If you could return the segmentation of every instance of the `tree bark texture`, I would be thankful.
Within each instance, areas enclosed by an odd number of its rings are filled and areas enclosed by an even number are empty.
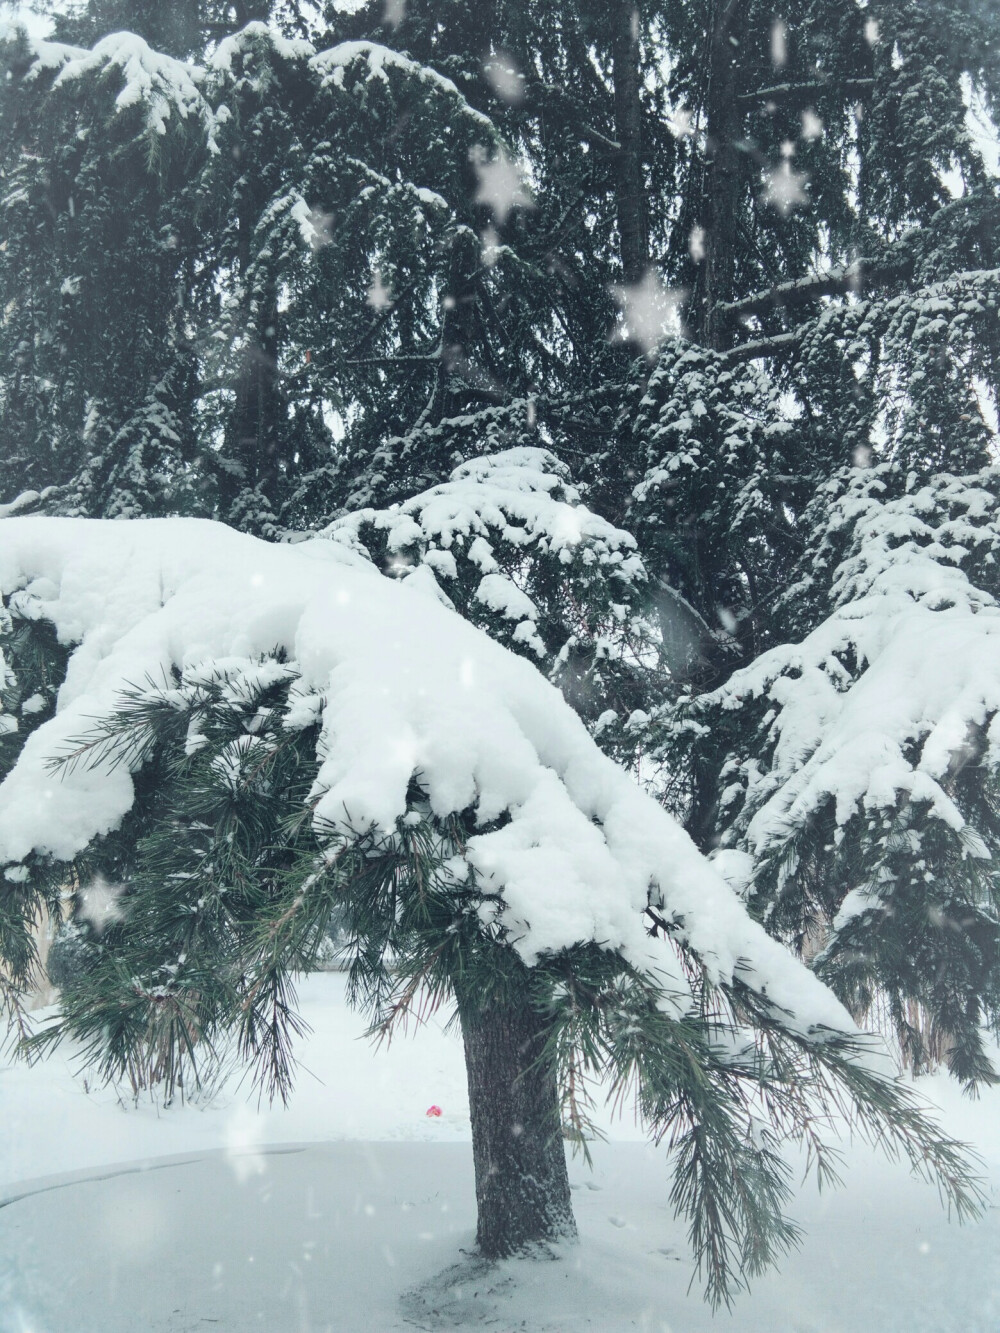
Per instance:
[[[485,1259],[501,1259],[536,1244],[576,1238],[576,1229],[571,1202],[555,1069],[541,1058],[545,1039],[544,1020],[526,1004],[491,1004],[484,1008],[459,1000],[468,1080],[478,1212],[477,1243]]]
[[[628,286],[640,282],[648,266],[648,230],[643,183],[641,149],[640,58],[638,13],[633,0],[613,0],[613,74],[616,134],[620,149],[616,156],[617,184],[617,216],[624,281]]]
[[[742,114],[738,101],[738,60],[743,31],[742,0],[716,0],[713,22],[706,125],[707,157],[699,220],[705,234],[705,252],[694,294],[698,341],[719,351],[732,343],[733,317],[717,307],[735,297],[739,207],[746,167],[738,146],[742,136]]]

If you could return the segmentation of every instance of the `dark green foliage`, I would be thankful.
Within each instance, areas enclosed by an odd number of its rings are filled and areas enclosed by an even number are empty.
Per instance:
[[[62,991],[67,992],[83,983],[85,974],[95,965],[99,953],[100,943],[94,939],[92,930],[85,923],[71,920],[60,925],[54,931],[46,959],[46,972],[51,985]]]
[[[718,990],[701,981],[695,1008],[681,1019],[653,981],[598,945],[577,946],[524,966],[490,909],[493,900],[460,859],[472,818],[434,819],[418,784],[410,790],[409,811],[391,835],[337,834],[313,823],[310,794],[316,768],[314,728],[288,731],[281,716],[295,672],[268,659],[257,669],[137,690],[61,763],[93,763],[103,756],[130,766],[140,789],[137,804],[118,833],[96,843],[72,869],[83,895],[99,864],[115,877],[114,912],[82,948],[62,948],[62,1019],[28,1044],[47,1046],[71,1034],[103,1076],[139,1087],[161,1079],[168,1097],[194,1085],[234,1045],[266,1094],[287,1097],[294,1072],[293,1044],[303,1027],[296,1010],[295,978],[316,967],[333,913],[344,928],[349,994],[370,1016],[372,1034],[384,1037],[440,1006],[476,1009],[527,1001],[545,1020],[547,1048],[558,1072],[568,1136],[586,1145],[590,1084],[603,1078],[618,1101],[633,1097],[653,1137],[669,1142],[676,1161],[670,1201],[689,1222],[692,1247],[711,1302],[729,1301],[736,1286],[774,1261],[799,1235],[785,1213],[792,1182],[778,1145],[789,1139],[805,1143],[822,1183],[837,1179],[837,1157],[817,1128],[835,1108],[862,1134],[907,1157],[914,1168],[940,1182],[961,1216],[976,1209],[976,1186],[959,1151],[922,1117],[904,1088],[866,1071],[850,1038],[796,1035],[747,987]],[[677,948],[664,925],[650,918],[666,950]]]

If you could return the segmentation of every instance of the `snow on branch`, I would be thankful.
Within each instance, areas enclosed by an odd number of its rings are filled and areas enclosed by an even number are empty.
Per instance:
[[[208,130],[211,147],[216,115],[229,116],[225,104],[214,111],[211,104],[214,95],[237,77],[234,65],[258,54],[288,64],[306,62],[320,89],[345,88],[347,72],[364,69],[365,77],[358,90],[374,81],[389,84],[389,73],[415,79],[458,103],[462,114],[493,142],[497,134],[489,117],[471,107],[451,80],[387,47],[372,42],[350,41],[318,53],[310,42],[301,39],[289,40],[262,22],[254,21],[221,41],[205,67],[157,52],[135,33],[118,32],[101,39],[91,50],[32,37],[14,25],[0,26],[0,42],[26,44],[30,60],[24,77],[32,80],[55,70],[54,88],[64,87],[74,81],[114,71],[123,83],[115,101],[116,112],[138,104],[146,108],[146,129],[163,136],[172,115],[183,121],[190,116],[200,116]],[[260,76],[245,72],[242,76],[252,81]]]
[[[849,533],[850,547],[833,580],[834,611],[798,644],[784,645],[765,653],[711,695],[703,696],[697,711],[736,710],[753,700],[767,700],[772,706],[765,720],[767,762],[751,764],[742,821],[748,846],[757,858],[775,854],[824,809],[832,809],[838,828],[856,816],[894,809],[901,797],[926,806],[930,815],[959,832],[966,822],[950,791],[957,764],[969,756],[970,738],[982,734],[986,762],[993,768],[1000,762],[1000,604],[972,582],[962,567],[973,552],[989,567],[1000,544],[1000,511],[996,491],[1000,475],[992,468],[977,478],[942,477],[897,499],[881,499],[877,470],[868,478],[861,470],[831,511],[830,530]]]
[[[512,622],[514,640],[529,644],[540,658],[547,652],[535,628],[540,609],[533,598],[533,563],[539,559],[558,567],[578,566],[581,582],[600,577],[613,579],[621,602],[631,588],[646,582],[646,574],[633,535],[608,523],[581,503],[564,465],[545,449],[523,446],[461,464],[447,482],[382,511],[370,508],[354,511],[330,525],[322,534],[374,559],[383,542],[389,573],[427,581],[446,600],[445,589],[458,601],[463,583],[472,582],[471,602]],[[475,606],[462,608],[476,620]]]
[[[825,296],[860,292],[868,283],[903,276],[913,268],[913,258],[859,259],[851,264],[824,274],[809,275],[800,279],[779,284],[765,291],[756,293],[732,302],[720,302],[715,308],[723,314],[747,315],[758,314],[771,309],[795,306]]]
[[[184,62],[155,51],[139,35],[120,31],[103,38],[90,50],[29,38],[33,61],[27,72],[27,78],[35,78],[45,71],[58,70],[53,86],[59,88],[91,75],[102,76],[112,72],[120,78],[122,86],[115,99],[116,112],[141,104],[145,109],[147,128],[162,136],[172,115],[184,121],[190,116],[208,115],[202,88],[206,71],[190,62]]]
[[[438,818],[474,807],[482,830],[468,841],[466,859],[486,890],[502,894],[503,925],[526,962],[582,941],[594,941],[655,972],[682,1005],[689,983],[672,949],[646,935],[642,914],[652,904],[720,982],[739,978],[777,1006],[776,1017],[796,1030],[852,1028],[848,1015],[827,990],[757,925],[671,817],[595,746],[579,718],[538,671],[439,603],[381,575],[328,539],[274,546],[206,520],[101,521],[28,517],[0,522],[0,591],[14,617],[48,621],[72,651],[55,715],[32,731],[0,790],[0,864],[17,864],[33,852],[64,861],[119,824],[136,796],[128,765],[101,761],[53,772],[53,762],[115,710],[125,690],[169,681],[174,670],[193,677],[285,653],[300,678],[296,705],[323,712],[314,790],[316,820],[348,839],[367,829],[392,835],[407,812],[408,790],[416,782]]]
[[[320,77],[322,87],[344,87],[345,72],[360,61],[367,66],[367,82],[375,81],[388,82],[386,70],[393,70],[432,86],[437,91],[453,98],[461,104],[464,113],[475,119],[493,136],[495,132],[492,121],[487,116],[471,107],[453,82],[428,66],[422,65],[386,46],[368,41],[348,41],[314,55],[310,63]]]
[[[738,96],[737,101],[747,107],[770,103],[791,106],[807,105],[817,97],[832,92],[848,98],[865,96],[875,88],[875,78],[863,77],[832,80],[828,78],[817,81],[794,83],[789,82],[765,87]]]

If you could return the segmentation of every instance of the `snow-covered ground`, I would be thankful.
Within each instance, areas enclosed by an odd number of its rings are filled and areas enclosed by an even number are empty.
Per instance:
[[[203,1104],[164,1108],[124,1105],[108,1090],[86,1091],[63,1053],[34,1068],[0,1065],[0,1333],[135,1333],[139,1330],[268,1330],[272,1333],[489,1327],[494,1330],[634,1329],[730,1333],[856,1333],[994,1333],[1000,1326],[1000,1094],[970,1103],[942,1078],[923,1080],[952,1132],[973,1142],[986,1161],[994,1206],[980,1223],[961,1228],[947,1222],[933,1189],[861,1149],[850,1148],[847,1188],[820,1196],[810,1183],[801,1190],[794,1212],[808,1233],[801,1249],[739,1301],[733,1313],[712,1314],[701,1302],[683,1233],[666,1204],[669,1168],[630,1121],[606,1121],[610,1141],[595,1148],[595,1170],[571,1166],[581,1241],[554,1261],[520,1261],[484,1271],[469,1257],[475,1217],[468,1115],[460,1039],[436,1022],[378,1052],[360,1039],[363,1023],[344,1005],[342,976],[322,974],[303,986],[303,1007],[314,1033],[302,1043],[300,1079],[289,1109],[262,1107],[232,1084]]]

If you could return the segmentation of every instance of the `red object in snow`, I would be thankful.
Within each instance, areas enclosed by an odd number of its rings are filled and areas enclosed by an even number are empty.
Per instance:
[[[440,1107],[436,1105],[431,1105],[426,1112],[427,1117],[439,1117],[442,1115],[442,1111]]]

